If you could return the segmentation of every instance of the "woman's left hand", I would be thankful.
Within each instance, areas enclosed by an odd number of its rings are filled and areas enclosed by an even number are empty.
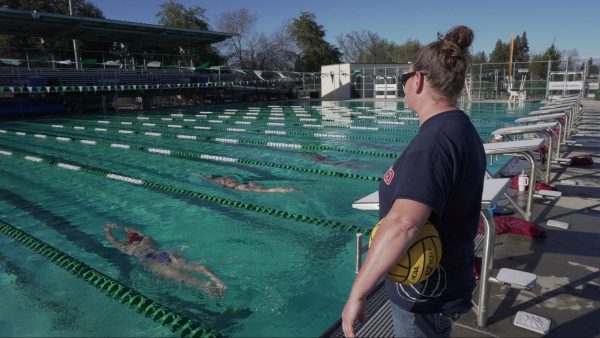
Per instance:
[[[354,323],[358,320],[362,324],[364,324],[366,316],[366,300],[361,298],[359,299],[353,299],[355,300],[349,298],[343,310],[342,315],[342,326],[345,337],[355,337],[354,327]]]

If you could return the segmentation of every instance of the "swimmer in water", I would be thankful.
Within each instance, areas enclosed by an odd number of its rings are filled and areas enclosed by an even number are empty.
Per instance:
[[[218,277],[204,266],[187,262],[184,258],[178,256],[171,252],[159,250],[152,238],[137,230],[132,228],[124,227],[114,224],[105,224],[104,229],[106,239],[122,252],[134,257],[144,266],[154,273],[158,275],[166,277],[176,281],[182,282],[207,292],[213,297],[222,298],[226,286]],[[122,228],[125,232],[125,239],[122,243],[113,237],[112,230]],[[211,281],[203,281],[191,275],[194,271],[203,274],[208,277]]]
[[[278,187],[267,188],[253,181],[250,181],[246,183],[242,183],[231,177],[227,176],[213,176],[206,179],[212,182],[219,184],[231,189],[242,191],[261,192],[291,192],[296,190],[292,188]]]

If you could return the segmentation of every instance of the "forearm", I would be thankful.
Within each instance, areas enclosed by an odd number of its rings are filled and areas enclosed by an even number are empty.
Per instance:
[[[393,223],[397,220],[386,219],[380,225],[377,234],[370,247],[365,261],[356,278],[350,294],[350,298],[361,299],[365,298],[370,291],[376,284],[405,254],[407,250],[418,234],[419,227],[414,225]]]

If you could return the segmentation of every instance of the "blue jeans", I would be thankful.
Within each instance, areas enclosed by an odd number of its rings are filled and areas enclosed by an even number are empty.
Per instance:
[[[427,338],[430,337],[449,337],[453,326],[453,322],[459,318],[461,314],[449,315],[442,313],[415,313],[409,312],[390,301],[391,305],[395,337]]]

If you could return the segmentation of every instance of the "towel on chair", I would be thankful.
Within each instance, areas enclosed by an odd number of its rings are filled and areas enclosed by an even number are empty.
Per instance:
[[[512,216],[494,216],[494,221],[496,228],[496,235],[509,234],[523,235],[528,237],[535,238],[546,238],[545,231],[542,227],[522,219]],[[480,220],[478,231],[479,234],[483,233],[484,229],[482,220]]]

